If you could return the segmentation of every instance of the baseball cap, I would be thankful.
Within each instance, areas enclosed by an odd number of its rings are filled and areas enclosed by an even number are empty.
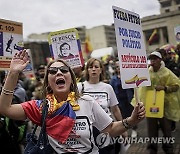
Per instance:
[[[162,59],[162,57],[160,53],[156,51],[152,52],[149,56],[149,58],[150,60],[152,56],[156,56],[161,59]]]

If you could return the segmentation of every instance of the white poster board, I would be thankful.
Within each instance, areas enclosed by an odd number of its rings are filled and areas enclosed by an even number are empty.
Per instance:
[[[2,19],[0,19],[0,70],[9,70],[11,60],[15,53],[23,49],[23,34],[22,23],[8,20]]]
[[[14,54],[19,52],[20,51],[24,49],[23,38],[23,24],[20,22],[12,21],[10,20],[0,19],[0,70],[9,70],[11,61]],[[29,63],[23,71],[25,73],[29,73],[30,71],[33,76],[34,76],[33,67],[32,69],[32,64],[33,63]],[[30,59],[31,57],[30,53],[28,53],[30,55]],[[30,61],[32,62],[32,60]]]
[[[81,47],[79,38],[78,33],[79,32],[75,29],[74,28],[70,29],[53,32],[51,32],[48,36],[49,43],[50,47],[51,54],[54,59],[58,59],[59,58],[64,60],[73,68],[81,66],[83,66],[84,62],[82,55]]]
[[[116,35],[116,39],[118,52],[120,69],[121,73],[121,80],[123,89],[129,88],[133,88],[143,86],[148,86],[151,84],[148,69],[147,59],[146,52],[141,24],[140,16],[136,13],[125,10],[124,9],[114,6],[112,7],[113,11],[114,21]]]
[[[23,34],[22,23],[8,20],[0,19],[0,56],[2,56],[13,57],[16,52],[22,50],[24,46],[23,45]]]

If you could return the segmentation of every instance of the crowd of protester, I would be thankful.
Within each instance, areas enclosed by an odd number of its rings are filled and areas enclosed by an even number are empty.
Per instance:
[[[122,89],[120,78],[120,73],[119,66],[118,57],[109,55],[105,59],[101,59],[104,69],[105,74],[102,82],[104,82],[112,87],[119,103],[118,106],[121,112],[123,118],[126,118],[131,115],[132,110],[133,112],[133,107],[131,104],[131,100],[133,97],[133,89]],[[25,139],[26,133],[32,129],[33,125],[27,121],[26,122],[18,121],[14,121],[5,117],[0,114],[0,145],[5,149],[6,153],[16,153],[18,154],[23,153],[23,148],[25,144]],[[13,103],[19,103],[30,100],[35,99],[42,99],[42,92],[43,80],[45,73],[46,66],[40,65],[35,74],[36,78],[34,80],[27,78],[21,71],[19,78],[17,86],[15,90]],[[180,76],[180,42],[174,50],[156,49],[154,50],[160,53],[162,57],[162,61],[164,61],[166,67],[170,70],[179,78]],[[74,71],[77,79],[77,83],[83,82],[87,79],[85,75],[85,66],[74,69]],[[4,81],[6,77],[6,71],[0,71],[0,92],[3,85]],[[176,127],[176,122],[172,120],[171,127],[171,131],[175,131]],[[20,132],[20,127],[24,129],[23,136],[18,141]],[[136,126],[131,130],[136,132],[134,136],[133,132],[130,137],[137,137]],[[121,147],[113,146],[118,149],[114,153],[119,153]],[[121,119],[115,118],[116,121]],[[110,110],[111,113],[114,110]]]

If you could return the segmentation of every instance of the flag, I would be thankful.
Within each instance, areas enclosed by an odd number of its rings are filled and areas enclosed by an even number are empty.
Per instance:
[[[85,40],[85,44],[84,49],[85,52],[88,56],[92,51],[93,49],[91,44],[90,41],[89,37],[87,36]]]
[[[157,29],[154,29],[153,33],[151,35],[148,40],[149,45],[151,45],[153,41],[154,42],[156,39],[157,41]]]
[[[64,103],[62,107],[61,107],[51,115],[47,115],[46,120],[46,130],[47,134],[57,140],[61,143],[65,143],[69,136],[75,123],[76,115],[70,103],[66,102],[67,103]],[[23,103],[23,108],[25,111],[28,118],[34,123],[40,126],[41,126],[41,117],[42,115],[39,110],[41,106],[42,100],[32,100],[25,103]]]
[[[69,136],[75,123],[76,115],[72,108],[72,106],[67,102],[65,103],[64,103],[62,107],[61,107],[54,113],[49,117],[46,118],[46,130],[48,135],[49,135],[55,139],[62,143],[65,143]]]

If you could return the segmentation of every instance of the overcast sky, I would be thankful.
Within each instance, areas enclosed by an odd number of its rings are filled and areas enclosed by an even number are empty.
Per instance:
[[[60,30],[70,28],[82,26],[86,26],[88,28],[101,25],[111,25],[113,22],[112,5],[116,6],[138,13],[142,17],[157,14],[159,14],[159,5],[158,0],[0,0],[0,7],[1,5],[0,14],[0,18],[10,20],[21,22],[23,23],[23,28],[24,38],[27,38],[28,34],[35,33],[41,34],[40,33]]]

